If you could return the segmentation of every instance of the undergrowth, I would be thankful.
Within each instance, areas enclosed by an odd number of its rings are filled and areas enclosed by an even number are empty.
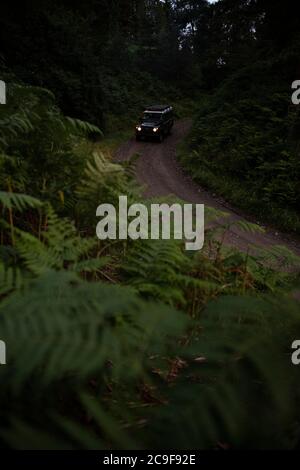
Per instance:
[[[190,449],[262,447],[293,448],[299,446],[299,377],[291,363],[291,343],[299,334],[299,305],[292,295],[298,284],[297,276],[279,268],[296,266],[299,260],[282,246],[252,254],[240,253],[223,246],[212,230],[207,230],[205,249],[196,253],[187,252],[179,241],[100,241],[95,238],[96,208],[102,202],[116,203],[119,194],[128,195],[129,202],[141,201],[141,191],[134,179],[134,161],[124,165],[114,163],[87,141],[89,134],[101,133],[98,129],[85,123],[65,118],[56,107],[52,95],[43,90],[19,86],[13,89],[12,106],[0,109],[1,181],[0,318],[0,337],[7,344],[7,365],[0,368],[0,446],[21,449],[104,449],[163,448]],[[257,226],[244,222],[239,227],[247,231],[257,231]],[[208,208],[206,217],[212,220],[221,214]],[[226,221],[219,231],[229,230]]]
[[[196,181],[220,195],[235,205],[258,217],[262,221],[269,222],[288,232],[300,233],[299,201],[299,184],[300,178],[298,130],[299,124],[299,113],[296,106],[291,105],[289,90],[286,86],[277,87],[273,84],[261,82],[264,78],[256,78],[254,66],[247,66],[222,84],[213,95],[204,97],[200,102],[192,131],[185,145],[181,149],[179,160]],[[259,82],[256,90],[249,84],[245,89],[243,95],[237,95],[236,91],[245,78],[253,75]],[[272,70],[272,63],[262,62],[255,66],[260,70]]]

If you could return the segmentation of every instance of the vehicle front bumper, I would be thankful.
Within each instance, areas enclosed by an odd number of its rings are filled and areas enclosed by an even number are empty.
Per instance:
[[[159,130],[155,132],[154,133],[153,128],[149,127],[145,127],[144,129],[143,127],[141,131],[136,130],[136,136],[141,137],[154,137],[152,138],[158,137],[161,133],[161,131]]]

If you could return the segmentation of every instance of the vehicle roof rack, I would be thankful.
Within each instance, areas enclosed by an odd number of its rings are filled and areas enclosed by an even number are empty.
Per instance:
[[[172,106],[166,105],[153,105],[145,108],[144,112],[165,113],[169,112],[173,110]]]

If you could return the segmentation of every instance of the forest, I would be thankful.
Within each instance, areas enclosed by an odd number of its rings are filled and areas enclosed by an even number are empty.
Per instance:
[[[0,347],[6,346],[6,365],[0,356],[0,449],[100,449],[300,449],[299,370],[292,360],[292,343],[300,338],[299,298],[300,176],[300,107],[292,102],[292,83],[300,78],[300,2],[273,0],[84,0],[24,0],[20,9],[14,0],[1,5],[0,28],[0,79],[7,84],[7,104],[0,104]],[[223,199],[248,219],[228,222],[224,212],[206,205],[205,245],[201,251],[187,251],[181,240],[99,240],[96,236],[96,207],[103,202],[117,206],[120,194],[128,197],[129,204],[165,201],[166,197],[145,197],[144,189],[136,177],[139,154],[123,162],[114,157],[120,145],[132,138],[137,118],[150,103],[168,103],[174,106],[177,120],[190,120],[191,128],[175,152],[178,163],[193,183]],[[282,243],[242,251],[224,243],[233,225],[252,236],[268,227],[293,241],[294,251]]]

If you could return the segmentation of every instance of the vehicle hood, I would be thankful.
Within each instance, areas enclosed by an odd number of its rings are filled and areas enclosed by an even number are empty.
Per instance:
[[[142,128],[143,127],[147,128],[149,127],[153,128],[154,127],[158,127],[159,125],[159,123],[151,122],[146,122],[148,123],[144,123],[140,124]]]

